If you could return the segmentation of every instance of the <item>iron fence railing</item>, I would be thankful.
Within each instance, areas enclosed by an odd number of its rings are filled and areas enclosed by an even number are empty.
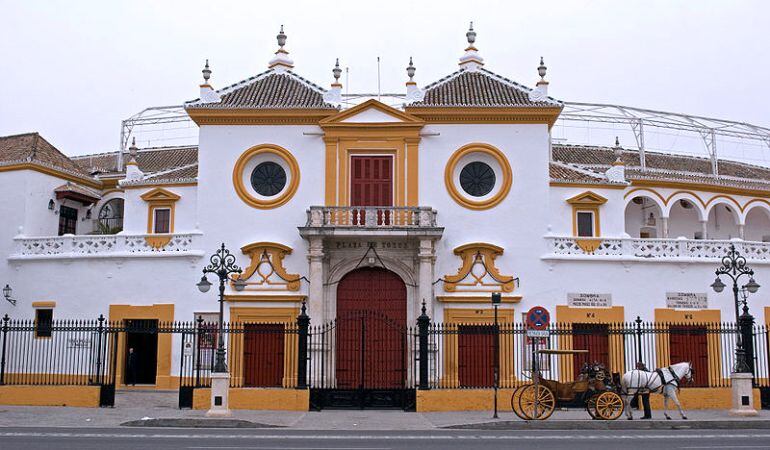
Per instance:
[[[165,323],[152,320],[58,320],[46,323],[4,317],[0,324],[0,384],[31,385],[93,385],[113,387],[130,381],[139,363],[131,366],[128,348],[135,343],[170,342],[170,355],[157,352],[158,361],[170,357],[171,377],[179,376],[180,400],[183,390],[191,400],[192,389],[210,386],[219,336],[222,332],[232,388],[395,389],[489,388],[495,386],[495,370],[498,374],[498,387],[509,388],[528,382],[532,375],[532,345],[540,348],[589,350],[584,354],[541,355],[540,367],[543,377],[564,382],[576,379],[585,363],[601,362],[614,374],[634,369],[640,362],[650,369],[690,360],[694,369],[693,383],[682,387],[728,387],[735,360],[736,339],[740,331],[758,387],[770,387],[770,334],[767,326],[744,323],[739,331],[734,323],[679,323],[638,321],[626,323],[560,323],[550,326],[542,337],[530,337],[521,323],[435,323],[423,314],[414,326],[404,326],[383,315],[368,312],[342,317],[329,323],[311,326],[305,311],[294,321],[286,323],[225,322],[220,332],[217,322],[194,321]]]

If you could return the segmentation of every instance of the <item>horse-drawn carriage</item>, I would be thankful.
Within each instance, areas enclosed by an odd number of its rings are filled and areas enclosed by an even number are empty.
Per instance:
[[[532,382],[517,388],[512,395],[511,402],[512,409],[517,416],[525,420],[544,420],[550,417],[557,406],[577,402],[584,404],[587,411],[593,419],[614,420],[622,415],[624,408],[624,402],[618,392],[619,388],[609,372],[602,364],[596,363],[584,365],[578,377],[575,381],[565,383],[543,378],[539,366],[540,355],[574,355],[589,352],[585,350],[560,350],[545,349],[533,351],[533,359]]]

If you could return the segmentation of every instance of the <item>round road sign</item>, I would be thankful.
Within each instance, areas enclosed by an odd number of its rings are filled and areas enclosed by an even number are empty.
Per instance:
[[[527,328],[537,330],[543,330],[547,329],[550,323],[550,315],[547,309],[541,306],[535,306],[528,311],[526,315],[526,324]]]

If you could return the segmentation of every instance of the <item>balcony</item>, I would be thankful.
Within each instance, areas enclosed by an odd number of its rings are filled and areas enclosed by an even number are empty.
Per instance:
[[[311,206],[307,213],[307,221],[305,226],[300,228],[300,235],[305,236],[363,236],[367,235],[396,236],[440,236],[443,232],[443,227],[437,226],[437,212],[429,207],[373,207],[351,206]]]
[[[542,259],[547,260],[596,260],[686,262],[717,262],[728,252],[730,245],[734,245],[737,251],[749,261],[756,264],[770,263],[770,243],[746,241],[736,239],[728,240],[656,239],[626,238],[584,238],[553,236],[546,236],[548,252]]]
[[[30,237],[18,236],[14,238],[15,246],[14,253],[9,256],[8,260],[58,259],[148,257],[174,257],[185,256],[202,257],[204,252],[199,249],[199,243],[202,233],[181,233],[168,235],[169,241],[164,246],[153,246],[153,239],[147,238],[156,238],[160,235],[131,234],[99,235],[69,235],[49,237]]]

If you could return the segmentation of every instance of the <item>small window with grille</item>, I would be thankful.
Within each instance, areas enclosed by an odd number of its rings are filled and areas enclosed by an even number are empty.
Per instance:
[[[65,234],[76,234],[78,211],[76,208],[61,205],[59,209],[59,222],[58,235],[61,236]]]

